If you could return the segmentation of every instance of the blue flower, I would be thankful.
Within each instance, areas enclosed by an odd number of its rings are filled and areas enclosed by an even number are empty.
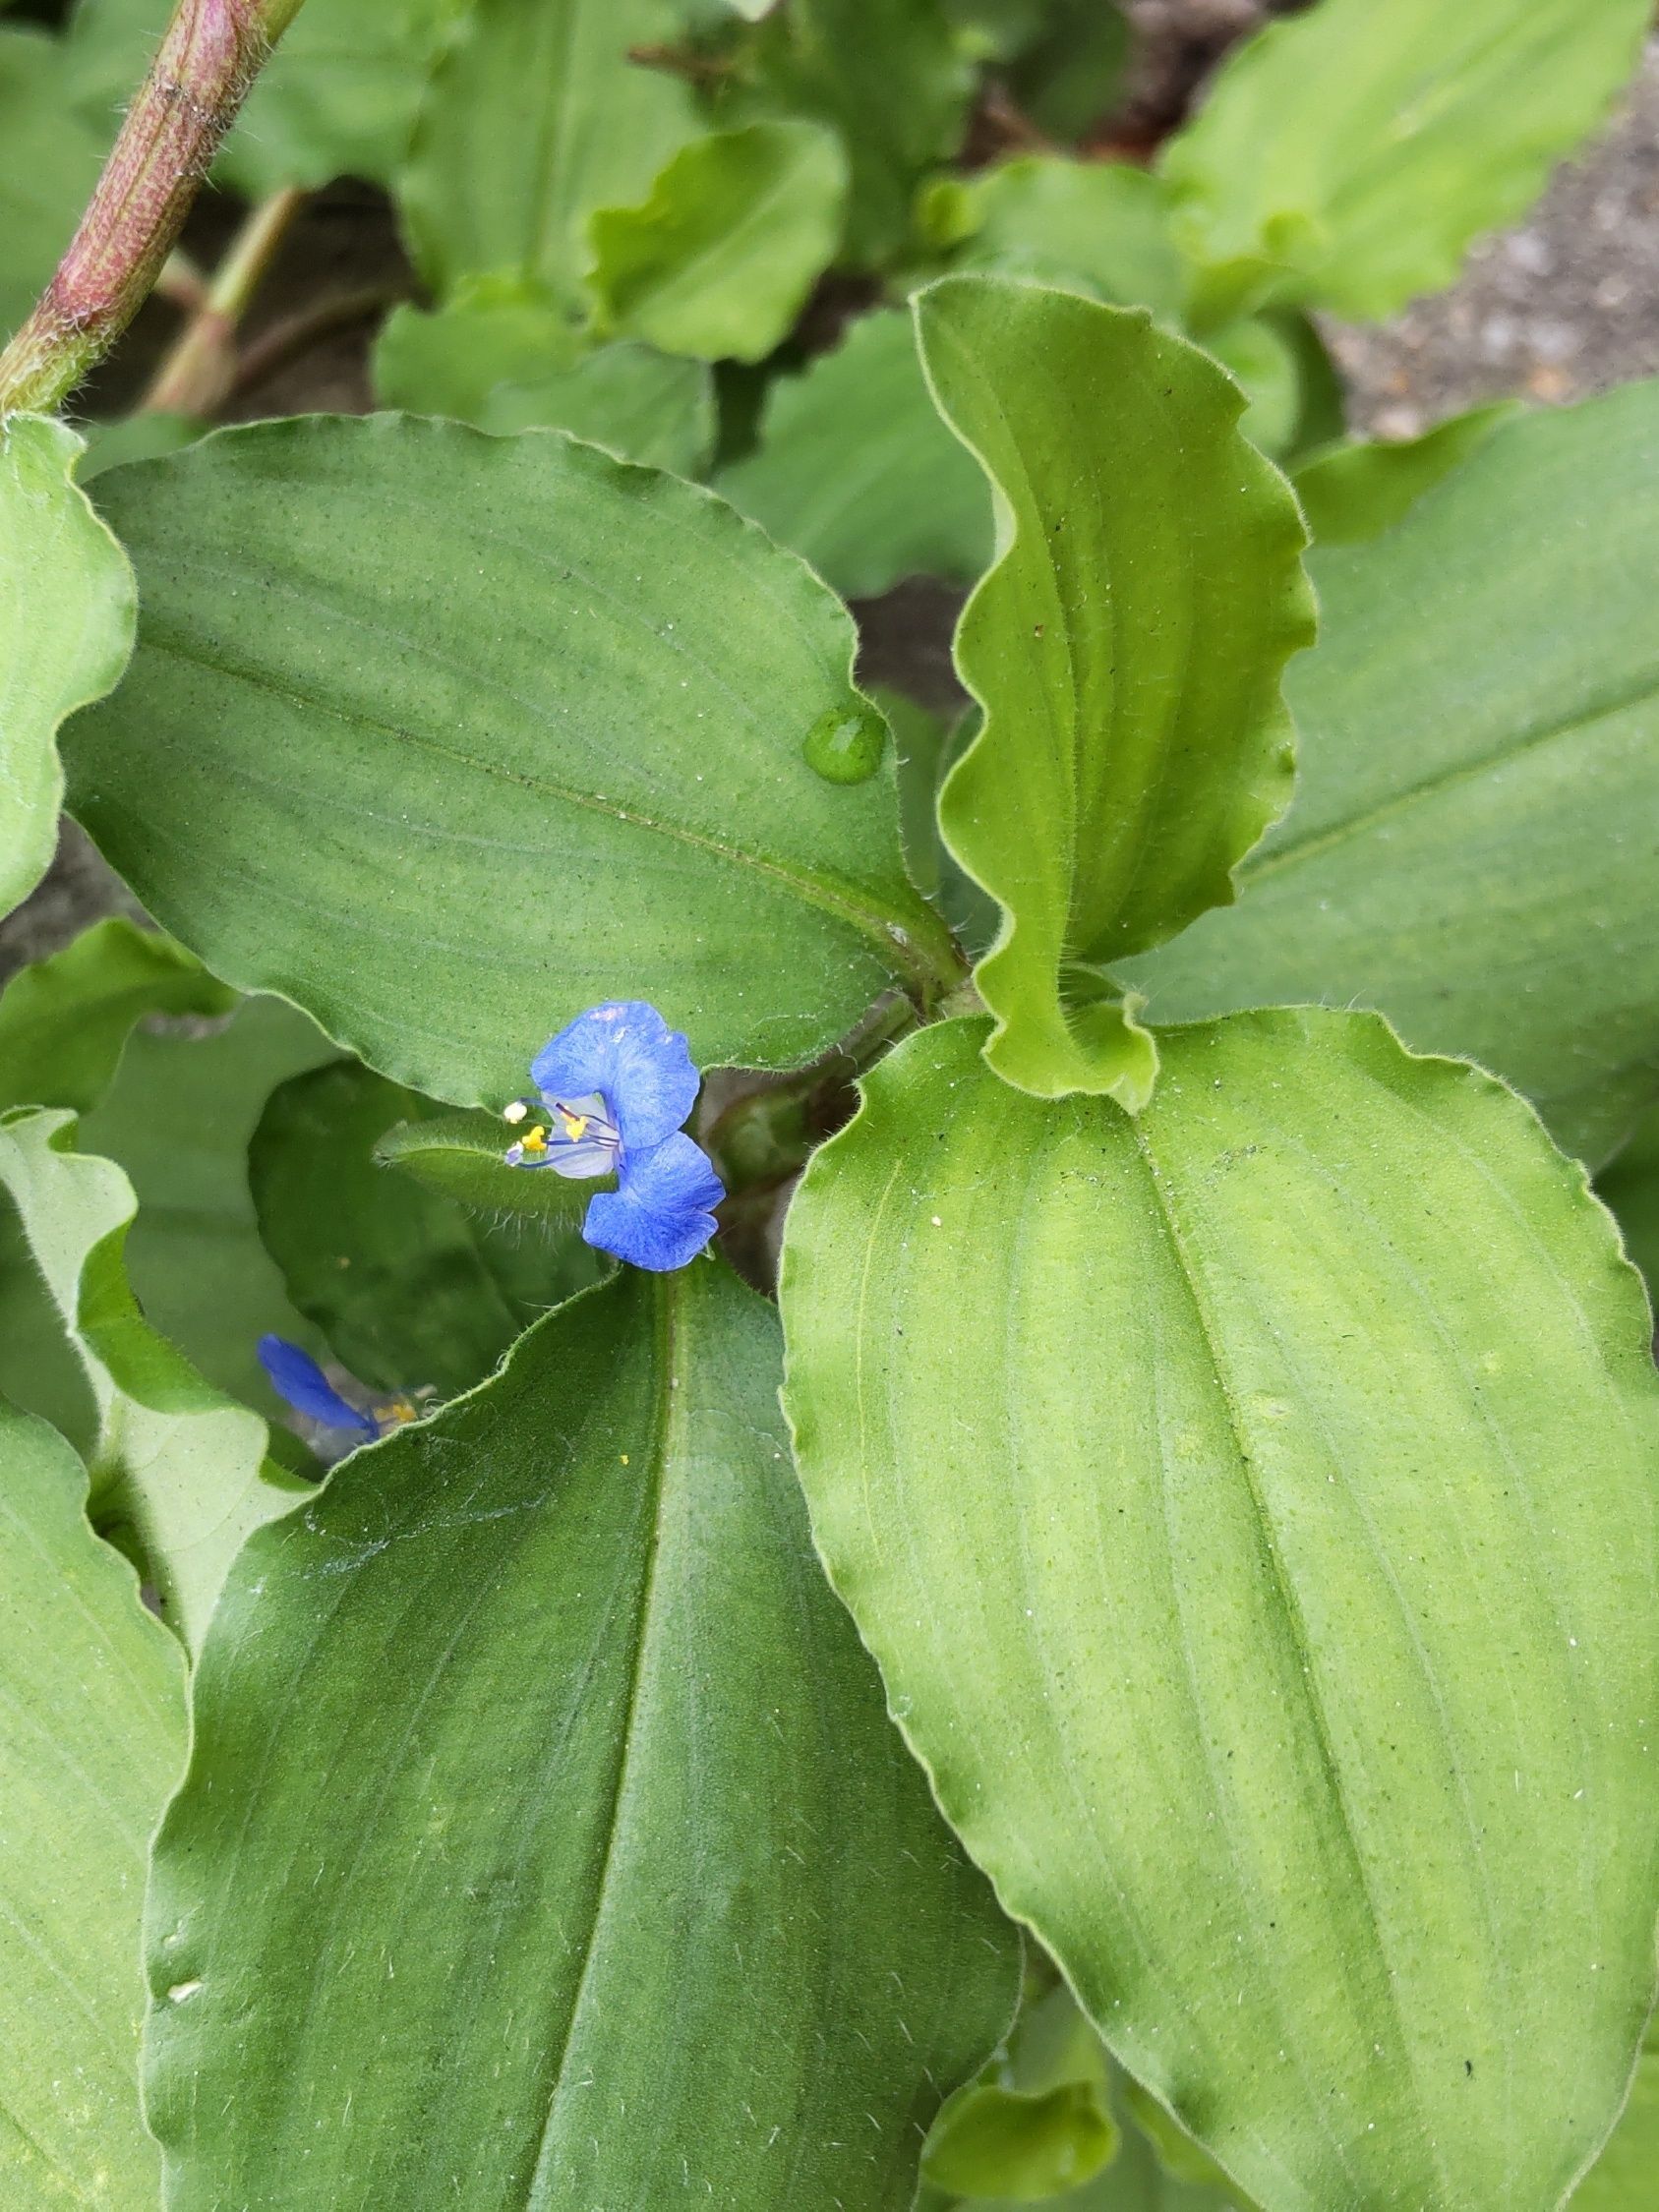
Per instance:
[[[681,1267],[705,1248],[718,1227],[711,1211],[725,1190],[703,1151],[681,1129],[695,1103],[700,1081],[683,1035],[670,1029],[660,1014],[645,1002],[613,1002],[592,1009],[566,1025],[537,1056],[530,1072],[548,1116],[535,1121],[505,1154],[508,1164],[583,1179],[616,1175],[617,1190],[595,1193],[587,1208],[582,1235],[589,1244],[642,1268],[662,1272]],[[532,1110],[521,1101],[508,1111],[509,1122],[530,1121]]]
[[[301,1348],[271,1333],[258,1339],[257,1354],[274,1390],[293,1409],[322,1427],[353,1438],[348,1450],[358,1442],[375,1440],[418,1417],[419,1410],[408,1397],[398,1396],[372,1402],[372,1410],[359,1409],[334,1389],[316,1361]]]

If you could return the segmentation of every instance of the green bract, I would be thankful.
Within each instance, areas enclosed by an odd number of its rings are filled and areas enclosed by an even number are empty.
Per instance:
[[[826,1566],[882,1665],[892,1707],[959,1832],[1013,1910],[1058,1957],[1113,2051],[1269,2206],[1555,2206],[1611,2126],[1652,1995],[1656,1856],[1648,1719],[1658,1682],[1654,1483],[1659,1408],[1644,1301],[1584,1183],[1503,1087],[1458,1064],[1411,1059],[1377,1019],[1301,1011],[1163,1032],[1158,1091],[1133,1121],[1107,1100],[1036,1101],[997,1081],[981,1062],[982,1022],[955,1021],[909,1042],[870,1081],[860,1118],[815,1158],[791,1214],[783,1279],[794,1443]]]
[[[1002,2029],[1013,2000],[1012,1948],[883,1716],[873,1669],[816,1570],[778,1415],[776,1318],[723,1269],[705,1264],[657,1286],[635,1273],[577,1301],[525,1337],[502,1375],[423,1426],[357,1459],[311,1508],[278,1524],[245,1553],[201,1664],[192,1772],[160,1842],[149,1945],[156,2012],[148,2092],[177,2209],[280,2195],[293,2212],[354,2200],[411,2205],[666,2204],[687,2187],[736,2207],[910,2212],[920,2127]],[[384,2060],[388,2004],[398,2018],[399,2063]],[[433,2079],[446,2083],[444,2124],[433,2125]]]

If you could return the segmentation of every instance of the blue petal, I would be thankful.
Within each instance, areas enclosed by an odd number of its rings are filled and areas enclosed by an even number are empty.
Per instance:
[[[684,1265],[705,1248],[719,1226],[709,1209],[724,1195],[724,1188],[704,1153],[688,1136],[674,1134],[648,1153],[624,1157],[619,1191],[595,1194],[587,1208],[582,1235],[589,1244],[634,1265],[653,1271],[669,1271]]]
[[[531,1066],[532,1079],[547,1102],[570,1100],[597,1091],[610,1103],[624,1148],[640,1153],[658,1146],[683,1124],[696,1100],[700,1080],[683,1034],[670,1029],[661,1015],[646,1002],[610,1002],[579,1016],[546,1045]]]
[[[327,1426],[352,1431],[371,1438],[379,1435],[378,1426],[370,1416],[349,1404],[329,1383],[318,1364],[300,1348],[270,1333],[260,1338],[257,1348],[260,1361],[277,1394],[293,1409]]]

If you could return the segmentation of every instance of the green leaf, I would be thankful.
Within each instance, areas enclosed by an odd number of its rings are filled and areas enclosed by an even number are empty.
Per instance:
[[[1541,187],[1551,166],[1593,128],[1633,70],[1652,14],[1645,0],[1322,0],[1319,6],[1247,41],[1224,63],[1195,122],[1168,142],[1161,168],[1177,199],[1181,241],[1199,266],[1198,305],[1218,316],[1267,298],[1307,302],[1355,318],[1378,319],[1450,282],[1473,238],[1519,215]]]
[[[460,1204],[386,1169],[376,1157],[377,1142],[394,1126],[417,1130],[442,1113],[418,1094],[344,1060],[296,1077],[273,1092],[253,1141],[249,1170],[264,1242],[281,1267],[294,1304],[322,1330],[341,1364],[373,1390],[406,1392],[426,1386],[448,1398],[480,1381],[540,1312],[597,1280],[602,1264],[568,1225],[563,1239],[516,1234],[471,1216]],[[570,1208],[576,1221],[591,1188],[583,1186]],[[497,1122],[497,1157],[504,1148]]]
[[[173,2212],[263,2199],[296,2212],[384,2203],[411,2212],[714,2200],[736,2212],[909,2212],[921,2135],[946,2087],[977,2064],[1007,2019],[1017,1975],[1009,1932],[946,1834],[883,1710],[874,1673],[814,1561],[777,1410],[776,1318],[721,1266],[652,1280],[630,1271],[547,1317],[490,1384],[339,1470],[314,1505],[257,1537],[235,1569],[198,1675],[194,1764],[156,1854],[149,2118],[167,2152]]]
[[[1313,611],[1299,556],[1306,536],[1289,487],[1239,436],[1240,395],[1203,354],[1135,314],[997,278],[948,278],[919,295],[916,309],[924,363],[939,407],[998,492],[998,561],[968,604],[956,639],[957,671],[985,711],[985,726],[950,775],[939,803],[945,839],[970,874],[1002,903],[1007,922],[976,980],[998,1024],[986,1056],[1003,1078],[1044,1096],[1081,1088],[1143,1104],[1156,1057],[1129,1009],[1098,996],[1092,969],[1171,935],[1206,907],[1232,898],[1231,867],[1288,801],[1292,778],[1290,724],[1279,695],[1284,662],[1312,638]]]
[[[266,1456],[266,1425],[207,1386],[173,1346],[148,1325],[134,1297],[123,1265],[123,1246],[137,1206],[129,1180],[113,1162],[75,1151],[75,1116],[58,1110],[19,1109],[0,1116],[0,1176],[18,1209],[32,1252],[77,1350],[96,1401],[100,1426],[93,1476],[93,1525],[136,1553],[188,1647],[196,1650],[226,1570],[248,1532],[290,1503],[295,1487]]]
[[[1085,293],[1112,305],[1148,307],[1160,317],[1178,316],[1185,293],[1185,268],[1170,232],[1167,191],[1159,179],[1126,162],[1081,161],[1046,155],[1020,155],[971,177],[942,179],[929,188],[922,204],[922,223],[950,254],[957,272],[1012,275]]]
[[[602,445],[625,459],[692,476],[706,458],[716,437],[712,378],[707,368],[627,340],[576,354],[566,320],[546,297],[518,282],[484,279],[462,288],[448,304],[433,313],[402,305],[387,319],[373,356],[376,390],[385,405],[452,417],[499,436],[530,428],[559,429]]]
[[[1243,390],[1247,403],[1239,424],[1240,432],[1263,451],[1274,457],[1284,454],[1295,441],[1303,403],[1298,355],[1288,335],[1265,316],[1246,316],[1206,334],[1204,348],[1217,360]]]
[[[1380,536],[1402,520],[1414,504],[1470,457],[1515,410],[1514,402],[1503,401],[1448,419],[1422,436],[1410,440],[1344,442],[1312,455],[1294,474],[1294,485],[1317,546],[1360,544]]]
[[[832,126],[845,143],[852,175],[845,252],[859,265],[879,267],[899,258],[912,242],[915,188],[926,171],[957,154],[966,129],[975,79],[938,0],[791,0],[763,20],[754,35],[750,63],[757,111],[800,115]]]
[[[603,322],[678,355],[757,362],[770,354],[792,328],[812,285],[833,258],[841,235],[847,191],[847,164],[836,137],[820,127],[802,122],[770,122],[704,136],[672,156],[640,205],[600,209],[589,224],[593,255],[591,281]]]
[[[1292,468],[1346,437],[1346,394],[1343,379],[1314,319],[1297,309],[1271,308],[1257,317],[1284,337],[1296,364],[1298,406],[1296,423],[1280,464]]]
[[[1642,566],[1659,523],[1659,384],[1640,384],[1569,410],[1519,417],[1495,429],[1476,452],[1377,540],[1316,552],[1311,567],[1323,611],[1320,648],[1291,671],[1288,694],[1300,732],[1301,784],[1290,816],[1240,872],[1240,905],[1119,973],[1148,994],[1153,1019],[1173,1021],[1238,1007],[1322,1001],[1380,1007],[1414,1048],[1471,1056],[1524,1090],[1567,1147],[1605,1160],[1659,1086],[1659,949],[1648,897],[1659,848],[1659,650]]]
[[[100,173],[104,137],[67,109],[67,83],[59,42],[34,29],[0,28],[0,337],[21,325],[51,277]],[[13,535],[10,521],[0,531],[0,543]]]
[[[1659,1308],[1659,1109],[1653,1109],[1644,1117],[1629,1139],[1598,1179],[1597,1190],[1618,1220],[1629,1254],[1645,1276],[1651,1301]]]
[[[139,1207],[123,1251],[127,1275],[148,1321],[181,1351],[207,1381],[273,1422],[288,1415],[257,1360],[257,1339],[267,1331],[313,1344],[261,1239],[249,1184],[248,1147],[267,1098],[278,1084],[333,1056],[333,1047],[299,1011],[274,999],[245,1001],[228,1025],[208,1036],[136,1034],[106,1098],[79,1126],[79,1146],[117,1163],[133,1185]],[[305,1469],[313,1463],[283,1428],[272,1439],[283,1458]]]
[[[953,272],[1013,275],[1120,306],[1147,306],[1164,326],[1179,330],[1189,275],[1171,230],[1168,191],[1159,178],[1130,164],[1029,155],[1015,158],[971,178],[942,178],[927,190],[922,203],[922,222],[948,254]],[[1251,403],[1240,428],[1261,449],[1277,455],[1298,443],[1311,402],[1310,380],[1330,372],[1319,339],[1303,318],[1281,315],[1239,317],[1207,333],[1204,343],[1243,387]]]
[[[1250,2201],[1150,2097],[1108,2061],[1091,2032],[1102,2079],[1109,2082],[1108,2103],[1119,2144],[1109,2164],[1084,2184],[1041,2199],[1050,2212],[1254,2212]],[[917,2212],[946,2212],[957,2205],[965,2212],[1009,2212],[1018,2197],[975,2195],[931,2201],[924,2191]],[[1073,2002],[1062,1989],[1048,2003]]]
[[[1132,47],[1131,28],[1115,0],[1049,0],[1040,12],[1041,29],[1013,56],[1003,75],[1021,111],[1043,133],[1066,140],[1080,139],[1118,103]]]
[[[1117,2148],[1118,2132],[1096,2090],[1084,2083],[1068,2083],[1039,2094],[1025,2094],[990,2085],[961,2091],[943,2131],[933,2136],[926,2172],[934,2185],[1029,2203],[1051,2198],[1090,2180],[1106,2166]]]
[[[123,1252],[127,1274],[148,1319],[179,1348],[207,1380],[269,1418],[287,1413],[255,1357],[257,1340],[266,1331],[311,1341],[260,1241],[247,1182],[247,1144],[272,1085],[332,1050],[298,1011],[271,1000],[249,1001],[226,1029],[208,1037],[127,1033],[134,1020],[148,1013],[218,1014],[233,998],[176,946],[120,918],[96,924],[62,953],[22,971],[0,1000],[0,1058],[20,1098],[82,1110],[80,1148],[117,1162],[133,1183],[140,1209]],[[97,1449],[99,1413],[54,1298],[40,1277],[10,1200],[0,1189],[0,1393],[49,1421],[88,1456]],[[277,1453],[304,1469],[310,1454],[282,1428],[271,1440]]]
[[[96,1449],[99,1422],[96,1402],[58,1310],[34,1262],[16,1208],[4,1187],[0,1185],[0,1394],[16,1407],[50,1424],[85,1457]]]
[[[630,204],[645,193],[664,162],[700,128],[687,86],[668,74],[630,63],[629,49],[673,42],[677,25],[668,0],[476,0],[437,74],[417,130],[415,150],[399,184],[401,205],[417,265],[441,298],[471,274],[500,273],[537,280],[579,321],[586,316],[583,285],[589,265],[588,221],[597,208]]]
[[[844,597],[878,596],[909,575],[927,574],[966,583],[979,576],[991,555],[991,510],[982,476],[940,421],[921,373],[911,317],[894,309],[858,318],[837,349],[814,360],[800,376],[779,378],[769,394],[757,450],[717,478],[718,491],[783,545],[801,554]]]
[[[262,72],[217,163],[217,174],[238,191],[256,198],[289,186],[316,188],[345,174],[387,184],[407,153],[422,94],[441,54],[471,0],[325,0],[298,15]],[[81,0],[72,16],[64,49],[65,72],[79,112],[107,136],[142,81],[173,12],[169,0]]]
[[[1024,2203],[1070,2197],[1107,2168],[1118,2155],[1122,2136],[1113,2116],[1109,2063],[1097,2038],[1063,1984],[1026,2002],[1010,2037],[978,2079],[949,2100],[932,2127],[922,2158],[928,2185],[970,2198]],[[1028,1959],[1028,1976],[1039,1962]]]
[[[186,1743],[183,1672],[176,1644],[143,1606],[132,1570],[93,1536],[84,1513],[88,1478],[73,1452],[49,1427],[0,1404],[0,1609],[8,1624],[0,1728],[0,2183],[8,2212],[58,2212],[66,2205],[98,2206],[101,2212],[150,2212],[159,2200],[160,2169],[139,2104],[140,1935],[149,1838],[183,1767]]]
[[[18,971],[0,996],[0,1108],[29,1103],[66,1107],[84,1113],[99,1102],[114,1077],[131,1031],[138,1021],[153,1015],[215,1017],[231,1010],[235,996],[209,976],[194,957],[168,939],[118,915],[93,923],[64,949]]]
[[[1600,2159],[1570,2200],[1572,2212],[1652,2212],[1655,2176],[1659,2174],[1659,2023],[1650,2025],[1623,2116]]]
[[[222,433],[173,459],[110,475],[106,501],[141,571],[146,601],[138,658],[112,708],[77,721],[69,748],[77,810],[151,911],[238,988],[281,990],[379,1071],[454,1103],[503,1102],[521,1090],[530,1057],[568,1018],[609,997],[647,997],[689,1035],[698,1062],[783,1067],[824,1051],[893,978],[943,981],[952,959],[939,923],[905,882],[889,785],[833,786],[808,769],[801,749],[820,720],[870,711],[852,688],[853,625],[827,591],[707,494],[546,433],[499,441],[447,423],[316,418]]]
[[[869,1077],[861,1115],[816,1155],[791,1207],[783,1269],[790,1420],[821,1555],[884,1671],[889,1699],[958,1834],[1065,1972],[1115,2054],[1273,2212],[1329,2212],[1333,2205],[1552,2212],[1613,2121],[1653,1992],[1656,1873],[1650,1723],[1659,1677],[1654,1482],[1659,1405],[1644,1301],[1582,1179],[1503,1086],[1457,1063],[1413,1060],[1377,1018],[1296,1009],[1160,1033],[1164,1072],[1151,1106],[1132,1121],[1105,1100],[1034,1101],[981,1067],[982,1021],[924,1029]]]
[[[301,10],[259,78],[220,165],[235,187],[254,198],[290,185],[315,189],[343,174],[389,184],[406,158],[428,82],[474,0],[324,0]]]
[[[55,847],[63,781],[55,739],[64,718],[116,685],[131,653],[135,613],[134,581],[126,557],[72,478],[84,442],[61,423],[30,414],[0,418],[0,915],[13,909],[43,876]]]
[[[180,450],[204,435],[209,426],[198,418],[163,410],[145,410],[119,419],[79,424],[77,428],[88,443],[76,475],[79,483],[86,487],[108,469],[160,457]]]

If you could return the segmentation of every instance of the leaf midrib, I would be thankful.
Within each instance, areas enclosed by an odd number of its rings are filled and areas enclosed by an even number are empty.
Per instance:
[[[1278,1601],[1278,1608],[1305,1690],[1303,1699],[1348,1857],[1374,1932],[1382,1923],[1315,1671],[1316,1654],[1295,1589],[1285,1571],[1274,1537],[1273,1519],[1256,1477],[1248,1435],[1198,1275],[1177,1223],[1141,1116],[1127,1119],[1145,1171],[1155,1212],[1204,1343],[1260,1538],[1260,1555]],[[1412,2047],[1392,1972],[1379,1940],[1376,1953],[1385,1971],[1376,1979],[1394,2020],[1420,2134],[1443,2187],[1447,2184],[1439,2144],[1422,2104]],[[1346,2166],[1340,2144],[1331,2136],[1340,2164]]]
[[[851,927],[880,947],[886,966],[897,960],[915,976],[932,972],[924,959],[907,951],[927,929],[927,917],[863,903],[841,882],[809,870],[791,867],[699,831],[617,803],[545,777],[540,778],[457,750],[407,728],[356,710],[350,711],[263,672],[239,668],[151,633],[143,648],[258,690],[290,707],[327,717],[349,728],[373,730],[485,778],[496,778],[558,803],[612,819],[627,828],[662,836],[734,866],[746,868],[782,886],[800,900]],[[341,810],[341,802],[334,796],[329,805]],[[430,824],[422,835],[437,834]]]
[[[556,2147],[556,2124],[563,2092],[567,2064],[598,1958],[622,1809],[628,1794],[637,1744],[641,1695],[650,1656],[668,1466],[675,1435],[687,1419],[682,1396],[677,1399],[673,1390],[678,1297],[671,1279],[665,1278],[653,1299],[657,1358],[655,1420],[649,1457],[649,1536],[612,1789],[603,1857],[593,1891],[582,1955],[558,2051],[544,2079],[546,2108],[529,2176],[525,2212],[550,2202],[545,2191],[548,2162]]]
[[[1659,699],[1659,674],[1650,673],[1605,702],[1575,711],[1537,730],[1526,732],[1473,761],[1451,766],[1342,821],[1301,839],[1275,844],[1260,859],[1246,861],[1238,872],[1241,888],[1260,882],[1290,865],[1312,859],[1400,814],[1420,802],[1487,777],[1565,738],[1575,736]]]

